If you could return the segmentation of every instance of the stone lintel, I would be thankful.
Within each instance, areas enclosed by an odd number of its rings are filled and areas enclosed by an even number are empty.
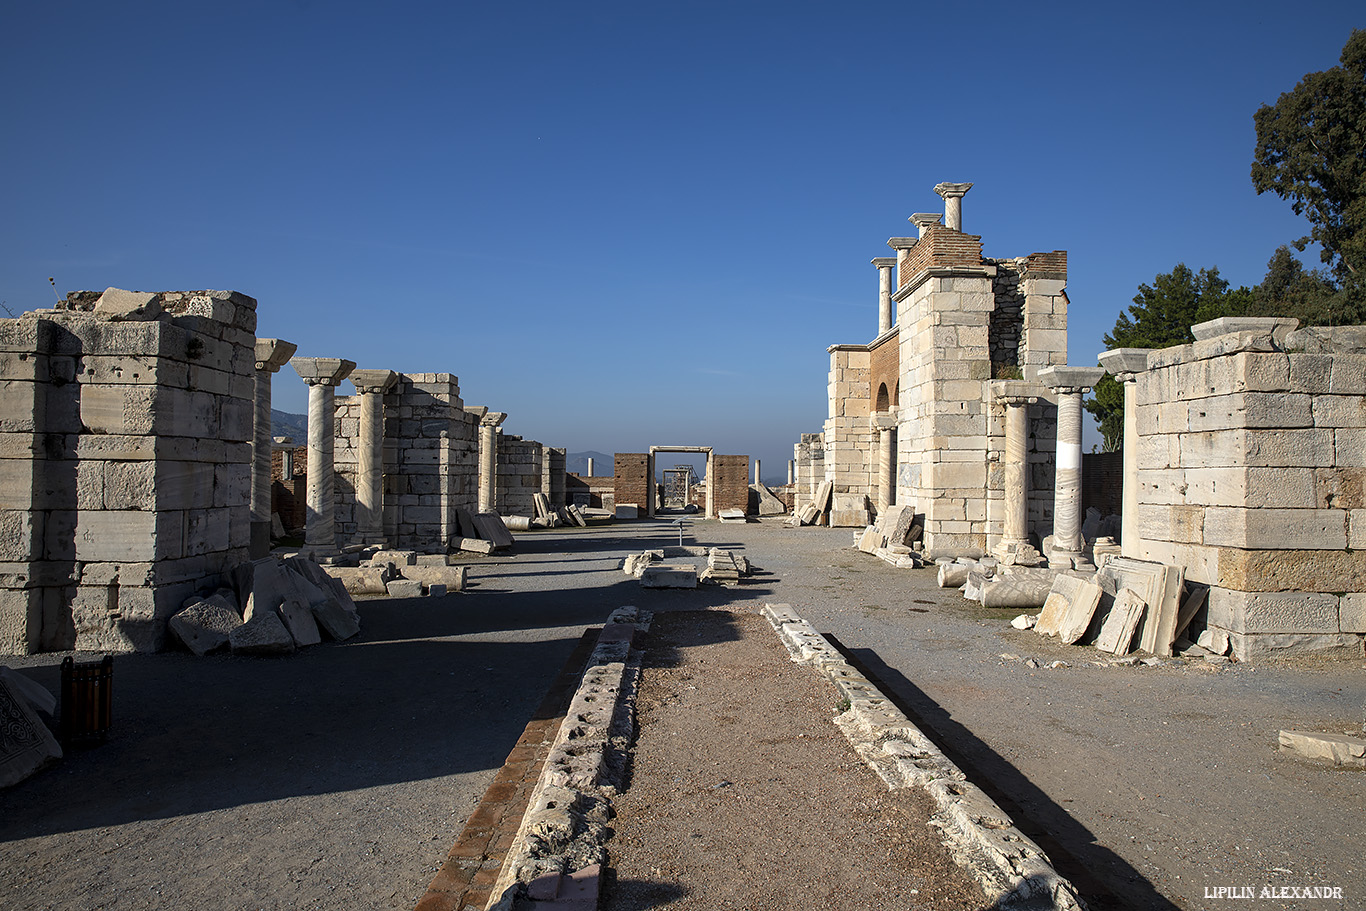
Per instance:
[[[352,370],[349,378],[360,394],[376,393],[383,394],[391,390],[397,382],[398,376],[393,370],[371,369]]]
[[[887,343],[898,338],[899,334],[899,328],[895,323],[892,327],[881,333],[871,342],[866,346],[869,351],[873,351]]]
[[[991,278],[996,276],[998,270],[995,265],[988,264],[973,266],[931,266],[917,272],[904,284],[893,293],[893,301],[900,302],[905,299],[923,283],[931,278],[956,277],[978,277]]]
[[[498,427],[506,418],[508,413],[496,412],[487,412],[480,420],[481,426]]]
[[[971,182],[965,183],[961,183],[941,182],[934,187],[934,191],[944,199],[964,196],[973,185]]]
[[[865,352],[869,350],[869,346],[865,344],[836,344],[827,347],[827,353],[833,353],[837,351],[848,351]]]
[[[307,357],[293,357],[289,362],[304,381],[309,385],[337,385],[355,369],[355,362],[346,359]]]
[[[994,401],[1000,404],[1020,405],[1025,404],[1034,404],[1045,395],[1045,390],[1040,383],[1021,380],[997,380],[990,383],[991,393]]]
[[[915,213],[907,219],[917,226],[922,231],[931,225],[940,224],[943,216],[943,213]]]
[[[894,250],[904,250],[913,248],[919,239],[915,237],[892,237],[887,240],[887,245]]]
[[[258,338],[255,342],[255,365],[257,370],[267,370],[272,373],[276,372],[293,358],[298,346],[291,342],[270,338]]]
[[[1040,370],[1037,375],[1038,382],[1057,392],[1084,391],[1093,387],[1106,372],[1103,368],[1066,365],[1055,365]]]
[[[1200,341],[1223,335],[1242,332],[1252,332],[1270,334],[1275,341],[1280,342],[1299,325],[1299,321],[1293,318],[1271,317],[1221,317],[1192,326],[1191,330],[1196,340]]]
[[[489,410],[487,406],[464,406],[463,409],[466,413],[472,415],[478,419],[482,419]]]
[[[1101,368],[1123,382],[1133,381],[1137,374],[1147,370],[1147,355],[1151,349],[1143,348],[1118,348],[1109,350],[1098,355],[1098,362]]]
[[[871,264],[880,270],[886,268],[894,268],[897,263],[896,257],[878,257],[871,260]]]
[[[897,429],[899,419],[897,413],[892,411],[887,411],[883,412],[873,412],[870,416],[870,429],[878,431],[888,431]]]

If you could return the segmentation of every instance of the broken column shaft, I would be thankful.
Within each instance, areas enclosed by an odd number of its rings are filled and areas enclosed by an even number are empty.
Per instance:
[[[251,499],[251,531],[250,554],[254,560],[268,555],[270,547],[271,518],[272,436],[271,416],[272,398],[272,377],[295,353],[297,345],[283,340],[262,338],[255,341],[255,408],[253,445],[253,465]]]
[[[383,495],[384,395],[394,387],[398,375],[391,370],[354,370],[350,376],[360,398],[360,417],[358,459],[356,482],[356,516],[358,543],[383,543]]]
[[[306,523],[304,540],[308,546],[330,548],[335,545],[334,445],[335,407],[335,387],[355,369],[354,361],[332,358],[307,358],[295,357],[289,362],[309,387]]]
[[[1037,378],[1057,396],[1057,430],[1053,551],[1050,557],[1050,566],[1056,568],[1070,568],[1080,561],[1084,544],[1081,533],[1081,478],[1082,397],[1104,373],[1104,369],[1067,366],[1055,366],[1041,370]]]
[[[506,413],[488,412],[481,418],[479,426],[479,439],[478,506],[480,512],[491,512],[495,510],[495,496],[497,472],[498,426],[506,419]]]
[[[1138,533],[1138,457],[1137,399],[1136,386],[1138,374],[1146,370],[1149,349],[1135,348],[1120,348],[1101,353],[1098,359],[1101,367],[1113,375],[1124,387],[1122,470],[1121,552],[1124,557],[1139,557],[1140,537]]]

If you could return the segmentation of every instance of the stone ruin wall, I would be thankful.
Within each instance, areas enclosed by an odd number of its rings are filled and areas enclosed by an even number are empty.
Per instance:
[[[824,454],[824,478],[833,484],[833,493],[837,495],[868,494],[874,490],[876,481],[877,438],[870,426],[870,401],[871,357],[868,347],[863,345],[837,345],[829,347],[830,367],[828,378],[828,417],[823,428]]]
[[[798,513],[812,501],[825,477],[824,460],[824,433],[803,433],[794,448],[795,475],[793,512]]]
[[[256,301],[231,291],[145,293],[110,291],[72,293],[56,307],[0,322],[0,649],[12,653],[60,649],[156,650],[163,644],[166,621],[188,596],[248,557],[251,532],[250,499],[254,410]]]
[[[713,455],[712,467],[715,477],[705,479],[708,485],[715,485],[712,489],[713,506],[717,513],[727,509],[737,509],[748,513],[749,494],[750,458],[746,455]]]
[[[542,476],[541,489],[549,501],[552,508],[557,508],[566,504],[567,488],[567,449],[558,447],[542,446]]]
[[[456,533],[456,508],[475,511],[477,504],[477,417],[465,411],[457,377],[449,373],[399,374],[393,388],[383,394],[384,417],[383,472],[384,535],[387,543],[403,548],[449,543]],[[359,465],[361,395],[336,397],[334,453],[336,527],[339,540],[359,541],[356,507],[356,476]]]
[[[273,446],[271,462],[271,513],[279,515],[282,527],[288,531],[302,530],[306,522],[306,471],[307,447],[290,444],[286,446]]]
[[[1335,651],[1359,659],[1366,627],[1366,327],[1300,330],[1278,342],[1269,331],[1223,334],[1147,354],[1147,370],[1136,374],[1136,439],[1125,443],[1137,447],[1138,477],[1137,556],[1184,567],[1187,580],[1209,585],[1208,626],[1228,631],[1235,654],[1242,659],[1300,651]]]
[[[649,453],[614,453],[613,501],[617,507],[624,505],[634,505],[638,507],[640,516],[645,516],[649,500],[649,489],[651,481],[649,474]]]
[[[515,515],[533,517],[537,515],[534,505],[534,494],[542,492],[543,463],[542,444],[519,436],[500,433],[498,437],[498,458],[495,509],[502,516]]]

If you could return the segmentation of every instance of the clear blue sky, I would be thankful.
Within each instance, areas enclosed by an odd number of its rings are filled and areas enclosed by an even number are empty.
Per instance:
[[[259,299],[259,334],[296,341],[301,355],[349,357],[363,367],[458,374],[464,401],[510,412],[505,430],[573,450],[639,451],[651,444],[691,443],[764,458],[767,476],[782,475],[798,434],[819,430],[825,415],[826,345],[868,341],[877,333],[875,256],[888,256],[887,237],[914,233],[908,215],[942,208],[935,182],[975,181],[964,203],[964,230],[982,235],[988,257],[1069,250],[1072,363],[1093,364],[1104,334],[1141,283],[1183,261],[1195,268],[1217,266],[1234,285],[1260,282],[1274,248],[1308,231],[1284,201],[1252,192],[1253,112],[1311,72],[1333,66],[1352,27],[1366,26],[1360,3],[1001,4],[659,3],[8,3],[0,14],[0,214],[0,299],[14,312],[51,305],[57,289],[236,289]],[[274,383],[277,408],[305,411],[305,388],[287,367]]]

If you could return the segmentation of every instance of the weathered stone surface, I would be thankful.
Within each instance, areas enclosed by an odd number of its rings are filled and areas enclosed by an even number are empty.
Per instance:
[[[971,570],[969,565],[958,563],[946,563],[939,566],[937,577],[939,588],[958,588],[966,583]]]
[[[196,655],[202,656],[229,644],[230,633],[244,622],[242,617],[221,598],[216,595],[210,598],[197,600],[173,616],[169,623],[170,628],[180,641]]]
[[[985,581],[982,587],[980,600],[984,608],[1036,608],[1042,606],[1048,597],[1051,587],[1049,583],[1028,578],[996,577]],[[970,574],[970,578],[976,574]]]
[[[636,504],[619,503],[615,505],[614,514],[615,518],[625,520],[638,518],[640,507]]]
[[[94,314],[113,321],[126,320],[155,320],[162,311],[158,294],[145,292],[128,291],[110,287],[106,289],[95,304]]]
[[[698,581],[696,566],[681,564],[653,564],[645,568],[639,576],[641,586],[647,588],[696,588]]]
[[[5,677],[0,677],[0,788],[7,787],[25,779],[63,756],[61,748],[26,696]]]
[[[1325,761],[1337,766],[1366,767],[1366,739],[1344,735],[1292,730],[1281,730],[1278,737],[1280,750],[1313,760]]]
[[[354,610],[349,611],[334,600],[328,600],[323,602],[311,604],[310,607],[321,631],[336,641],[343,641],[357,635],[360,630],[358,615]]]
[[[444,587],[445,591],[454,592],[464,591],[467,575],[467,568],[463,566],[416,566],[407,568],[403,573],[404,578],[418,582],[429,590],[439,585]]]
[[[742,523],[747,521],[744,510],[736,508],[730,509],[723,509],[718,512],[718,518],[723,522]]]
[[[34,709],[53,717],[57,715],[57,700],[55,695],[44,686],[18,671],[8,667],[0,666],[0,678],[9,684],[14,694],[26,700]]]
[[[1012,619],[1011,625],[1014,629],[1023,630],[1031,629],[1036,625],[1037,619],[1037,615],[1022,614]]]
[[[390,597],[405,598],[417,598],[423,595],[421,581],[406,579],[392,579],[387,584],[387,593]]]
[[[501,517],[496,513],[478,513],[473,518],[473,522],[481,538],[492,543],[495,549],[503,549],[512,547],[515,541]]]
[[[783,502],[776,497],[768,487],[762,484],[751,485],[750,489],[757,496],[757,513],[760,517],[782,515],[788,511]]]
[[[462,552],[474,553],[487,555],[492,553],[494,549],[493,543],[482,539],[465,537],[458,539],[455,546]]]
[[[317,623],[308,605],[299,598],[287,598],[278,608],[281,619],[297,647],[305,647],[319,643],[321,638]]]
[[[1106,593],[1116,594],[1123,588],[1130,588],[1148,605],[1139,629],[1139,647],[1152,654],[1167,657],[1171,656],[1176,633],[1175,627],[1179,613],[1180,597],[1184,582],[1184,573],[1180,567],[1122,557],[1111,557],[1096,575],[1095,580]]]
[[[1244,592],[1216,586],[1210,590],[1208,613],[1210,624],[1239,633],[1284,633],[1333,634],[1340,632],[1339,609],[1340,597],[1336,594],[1316,592]]]
[[[250,620],[233,629],[228,637],[233,654],[256,655],[278,655],[292,653],[295,649],[295,643],[287,628],[274,610],[264,610],[258,609]]]
[[[1077,611],[1083,610],[1088,604],[1092,613],[1102,596],[1100,587],[1074,576],[1060,573],[1052,582],[1035,629],[1040,635],[1059,636],[1066,625],[1070,632],[1072,624],[1067,623],[1069,615],[1073,610],[1073,604],[1078,605]]]
[[[387,563],[391,563],[400,567],[417,564],[417,555],[415,551],[407,550],[381,550],[376,552],[371,556],[370,561],[373,565],[381,566]]]
[[[1121,589],[1113,599],[1101,628],[1095,644],[1098,649],[1120,656],[1129,655],[1133,638],[1147,606],[1139,596],[1129,589]]]

